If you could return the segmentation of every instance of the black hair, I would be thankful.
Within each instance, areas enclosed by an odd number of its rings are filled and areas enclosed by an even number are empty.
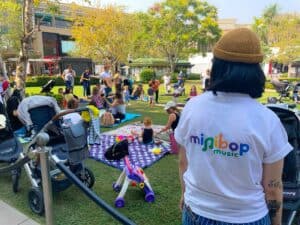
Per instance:
[[[212,90],[215,95],[219,91],[224,92],[228,92],[248,94],[253,98],[257,98],[261,97],[264,91],[265,83],[266,79],[263,71],[259,63],[254,64],[250,64],[237,62],[231,62],[223,60],[216,58],[214,58],[211,72],[210,83],[208,90]]]
[[[21,91],[17,89],[14,89],[13,93],[12,93],[11,97],[15,97],[16,98],[20,101],[22,101],[22,98]]]

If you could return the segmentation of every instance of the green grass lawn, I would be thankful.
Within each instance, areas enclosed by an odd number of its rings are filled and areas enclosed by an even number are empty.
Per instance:
[[[180,224],[181,216],[178,206],[181,190],[178,175],[178,155],[168,155],[145,170],[156,196],[156,201],[152,204],[146,203],[142,192],[137,187],[129,187],[125,197],[126,205],[124,208],[118,210],[131,219],[137,224],[144,224],[151,225],[166,224],[170,225]],[[72,186],[64,192],[54,194],[54,213],[56,225],[109,225],[120,224],[90,200],[75,186]],[[22,188],[18,194],[14,194],[11,189],[11,178],[9,174],[0,176],[0,199],[15,207],[41,224],[45,224],[45,219],[32,213],[27,204],[27,197],[28,191],[31,186],[23,169],[20,187]],[[112,189],[112,183],[118,178],[120,171],[89,158],[86,162],[87,166],[94,172],[96,181],[92,190],[112,206],[117,195]],[[138,118],[134,121],[139,121],[145,116],[150,116],[153,120],[154,124],[165,124],[167,120],[167,115],[161,106],[156,106],[150,109],[147,103],[139,101],[132,101],[130,106],[127,109],[128,112],[140,113],[143,117]],[[33,94],[39,93],[40,87],[38,88],[27,88],[27,94]],[[268,92],[259,100],[265,103],[267,96],[278,96],[273,92]],[[186,81],[186,89],[189,90],[191,85],[195,83],[200,86],[199,81]],[[169,96],[160,96],[160,103],[165,103],[172,98]],[[80,86],[75,88],[75,94],[81,97],[82,89]],[[179,102],[183,102],[187,96],[183,96],[179,98]],[[52,92],[57,93],[58,86]],[[159,93],[164,93],[162,86]],[[101,131],[106,131],[109,129],[101,129]]]

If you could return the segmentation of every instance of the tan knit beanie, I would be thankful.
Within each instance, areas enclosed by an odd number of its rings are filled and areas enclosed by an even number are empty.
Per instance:
[[[255,33],[249,29],[245,28],[239,28],[228,32],[223,36],[221,38],[216,44],[213,49],[213,53],[215,57],[226,61],[235,62],[240,62],[252,64],[259,63],[263,61],[263,55],[261,51],[259,39]]]

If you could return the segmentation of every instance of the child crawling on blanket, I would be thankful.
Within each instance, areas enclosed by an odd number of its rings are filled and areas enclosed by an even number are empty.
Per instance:
[[[152,119],[149,117],[145,117],[143,121],[144,127],[143,126],[141,134],[139,134],[135,131],[133,131],[131,132],[133,136],[138,136],[140,142],[144,144],[153,144],[154,142],[154,131],[152,127]]]

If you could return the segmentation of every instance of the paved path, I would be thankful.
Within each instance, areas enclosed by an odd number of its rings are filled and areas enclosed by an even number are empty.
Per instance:
[[[0,201],[0,225],[39,225],[39,224],[29,218],[14,208],[7,204],[1,200]]]

